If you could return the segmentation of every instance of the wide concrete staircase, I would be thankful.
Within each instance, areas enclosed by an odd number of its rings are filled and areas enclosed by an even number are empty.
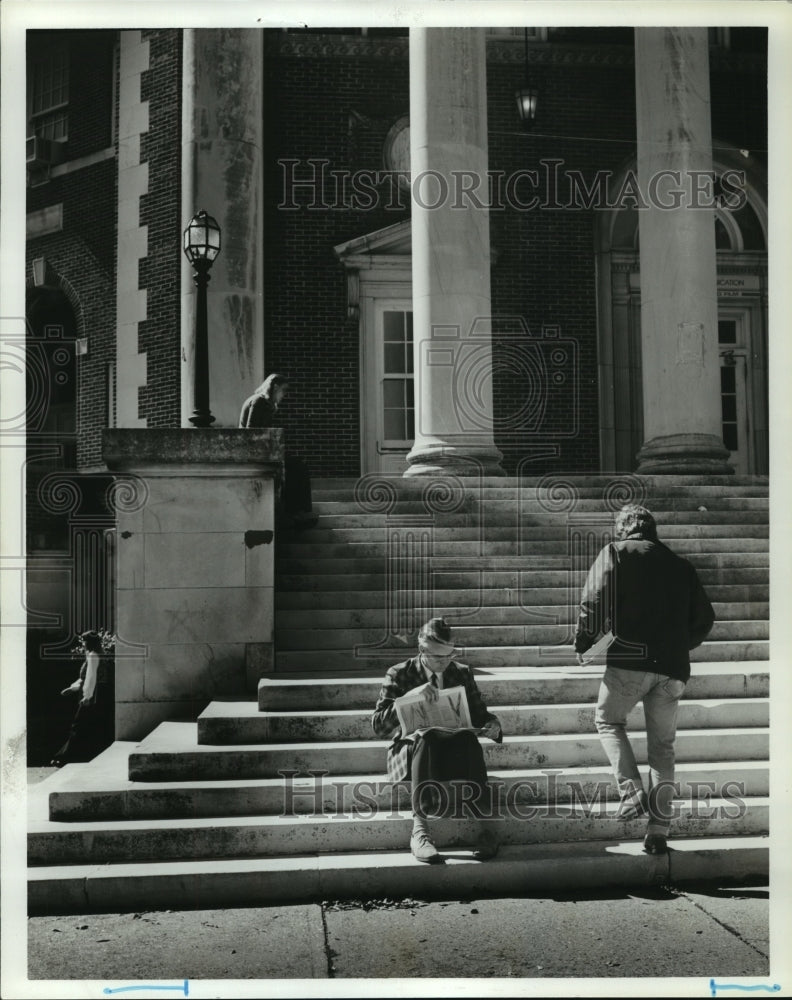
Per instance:
[[[29,896],[31,913],[192,907],[363,896],[506,894],[766,875],[768,862],[768,493],[766,480],[746,479],[586,477],[560,480],[406,481],[325,481],[315,484],[316,527],[278,538],[276,586],[276,671],[260,682],[257,698],[214,700],[195,722],[164,722],[139,744],[117,743],[89,764],[68,766],[31,791],[29,835]],[[615,791],[592,722],[601,666],[577,667],[569,644],[584,573],[611,528],[613,511],[625,500],[644,501],[656,514],[662,539],[696,566],[716,610],[717,623],[708,641],[693,653],[693,674],[681,705],[676,749],[680,790],[670,855],[653,858],[641,853],[642,823],[617,821]],[[485,701],[504,723],[504,744],[481,741],[502,808],[502,850],[495,860],[477,863],[470,852],[476,829],[468,820],[438,820],[435,827],[446,864],[427,866],[415,862],[407,848],[411,823],[407,791],[389,786],[384,775],[386,742],[371,738],[370,717],[386,667],[412,653],[416,625],[434,613],[452,623],[463,661],[473,665]],[[639,707],[630,720],[640,764],[646,764],[643,714]]]

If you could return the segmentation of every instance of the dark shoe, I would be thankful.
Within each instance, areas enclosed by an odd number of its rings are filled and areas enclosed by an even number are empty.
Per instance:
[[[643,845],[643,849],[645,853],[653,855],[663,855],[668,853],[667,842],[667,837],[659,834],[647,834],[644,839]]]
[[[412,835],[410,842],[410,848],[412,853],[416,860],[427,863],[433,863],[439,859],[439,853],[431,840],[425,833],[419,832]]]
[[[474,858],[478,860],[487,860],[496,856],[499,850],[499,842],[497,837],[493,831],[489,830],[484,830],[479,836],[474,854]]]
[[[64,766],[64,762],[57,759],[52,759],[49,766],[53,767],[60,768]]]

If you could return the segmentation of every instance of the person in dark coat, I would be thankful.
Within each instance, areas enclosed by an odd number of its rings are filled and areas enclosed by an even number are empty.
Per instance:
[[[80,645],[84,651],[85,657],[77,681],[61,691],[62,696],[78,695],[79,701],[67,738],[52,759],[51,766],[60,767],[67,763],[89,761],[112,741],[114,704],[106,666],[102,662],[102,642],[98,632],[89,629],[80,636]]]
[[[442,618],[433,618],[420,629],[418,636],[419,655],[391,667],[387,672],[372,718],[372,726],[376,736],[393,739],[387,751],[388,778],[395,783],[411,779],[413,827],[410,843],[411,850],[416,859],[430,863],[440,859],[428,830],[429,797],[426,793],[441,782],[463,781],[473,786],[472,806],[481,826],[475,854],[481,860],[492,857],[498,852],[498,841],[493,826],[492,797],[482,750],[476,734],[469,730],[450,732],[433,729],[412,733],[402,733],[394,701],[417,687],[428,702],[438,699],[438,689],[461,686],[465,689],[472,726],[499,744],[503,737],[500,722],[486,707],[469,667],[453,660],[454,650],[450,628]]]
[[[675,754],[674,749],[678,704],[690,675],[689,651],[703,642],[714,624],[714,611],[693,566],[658,540],[654,516],[644,507],[629,504],[618,513],[615,526],[616,540],[602,549],[591,568],[582,595],[575,638],[578,663],[600,634],[612,633],[613,639],[606,652],[606,667],[599,690],[595,724],[617,781],[620,798],[619,818],[628,819],[649,816],[643,850],[654,855],[666,853],[674,793]],[[649,770],[649,795],[644,789],[631,745],[625,730],[627,714],[642,700],[645,713]]]
[[[310,475],[307,467],[303,461],[287,451],[284,463],[284,481],[282,485],[280,501],[283,513],[291,525],[300,528],[313,526],[318,518],[312,511],[312,501]],[[288,379],[281,374],[273,373],[244,402],[240,413],[239,428],[264,428],[275,426],[279,406],[289,389]]]

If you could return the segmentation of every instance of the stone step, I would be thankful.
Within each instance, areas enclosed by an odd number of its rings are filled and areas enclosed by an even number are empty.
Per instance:
[[[411,612],[415,621],[424,621],[435,616],[442,616],[453,628],[474,624],[478,626],[499,625],[528,625],[534,623],[559,624],[575,624],[580,604],[553,603],[541,604],[526,602],[526,606],[487,605],[483,607],[461,606],[442,606],[436,603],[430,607],[414,607]],[[296,629],[383,629],[387,622],[386,608],[382,606],[378,608],[317,609],[307,608],[296,610],[278,609],[275,623],[278,633]],[[713,602],[716,621],[756,621],[769,619],[769,602]],[[394,600],[391,605],[394,609],[399,606]],[[559,596],[568,596],[565,591]]]
[[[475,671],[475,679],[486,705],[558,704],[596,701],[602,673],[587,667],[572,666],[548,669],[534,668],[479,669]],[[324,673],[272,675],[261,678],[258,687],[258,704],[261,711],[280,711],[354,709],[373,709],[381,687],[384,670],[367,676],[356,673],[331,677]],[[763,698],[769,696],[769,675],[767,662],[747,662],[725,663],[713,662],[697,664],[686,687],[683,699]]]
[[[457,538],[439,538],[433,529],[431,558],[475,558],[496,556],[529,557],[534,554],[570,557],[570,543],[566,536],[550,540],[544,534],[537,538],[514,534],[512,538],[505,540],[494,540],[488,536],[464,540]],[[389,551],[389,542],[384,532],[379,539],[360,541],[335,541],[332,536],[320,541],[310,542],[298,536],[296,540],[279,544],[277,552],[278,561],[302,560],[315,558],[328,559],[365,559],[385,557]],[[728,553],[769,552],[768,537],[748,537],[741,532],[733,537],[682,537],[674,539],[672,547],[679,555],[687,556],[692,553]],[[400,536],[404,535],[403,529],[399,529]]]
[[[465,523],[453,526],[432,526],[431,537],[436,544],[447,543],[478,542],[483,539],[487,544],[508,543],[518,545],[522,542],[532,544],[538,542],[568,544],[570,527],[556,517],[547,523],[541,524],[514,523],[510,525],[473,524]],[[308,546],[341,545],[384,545],[393,533],[402,529],[384,522],[376,526],[341,527],[325,526],[299,531],[280,544],[279,552],[286,555],[299,554]],[[726,524],[662,524],[661,536],[674,549],[682,539],[705,539],[738,541],[743,539],[766,540],[769,536],[769,523],[741,524],[734,521]]]
[[[386,605],[386,590],[370,590],[334,591],[324,594],[314,592],[277,590],[275,596],[275,605],[279,622],[284,612],[308,609],[318,613],[354,610],[362,614],[371,609],[383,609]],[[569,587],[565,586],[515,590],[507,588],[476,589],[475,597],[480,607],[519,607],[531,609],[535,606],[564,605],[571,603]],[[747,606],[754,602],[769,602],[769,585],[765,584],[729,585],[708,584],[707,593],[713,603],[719,602],[722,607],[731,602]],[[432,596],[438,615],[447,608],[450,614],[469,607],[471,596],[463,588],[452,590],[433,589]],[[408,607],[414,599],[412,590],[390,590],[392,601]],[[574,594],[572,604],[580,598]]]
[[[374,735],[371,726],[372,709],[323,710],[290,712],[262,712],[255,701],[218,700],[211,703],[198,717],[198,743],[204,745],[226,745],[262,743],[369,740]],[[590,703],[519,705],[491,705],[490,710],[500,719],[504,732],[513,735],[551,735],[594,731],[595,704]],[[767,698],[714,700],[686,699],[679,704],[678,731],[685,729],[763,727],[769,724],[769,706]],[[637,706],[627,718],[630,728],[645,728],[643,706]]]
[[[398,646],[394,640],[386,645],[326,650],[288,650],[276,652],[275,662],[276,670],[290,671],[325,670],[332,673],[354,669],[364,670],[383,669],[414,653],[414,647],[405,643]],[[576,661],[572,645],[518,646],[488,646],[461,646],[463,662],[471,666],[484,668],[571,665]],[[725,662],[749,660],[767,660],[769,656],[769,640],[707,641],[690,652],[691,662]]]
[[[573,482],[614,488],[614,484],[623,484],[625,480],[632,483],[659,486],[713,486],[728,487],[736,485],[760,486],[766,489],[768,485],[767,475],[665,474],[640,474],[630,471],[614,471],[583,473],[572,473],[528,474],[523,470],[517,475],[470,477],[461,477],[463,482],[480,482],[486,485],[522,484],[539,485],[558,478]],[[366,477],[352,476],[328,476],[316,477],[317,488],[352,489],[358,484],[372,479],[378,482],[384,479],[397,484],[404,483],[407,487],[425,484],[431,477],[405,477],[399,474],[377,473]]]
[[[463,650],[470,646],[490,646],[494,648],[523,645],[532,646],[543,644],[556,645],[569,644],[571,637],[571,625],[533,622],[526,624],[495,623],[491,625],[457,623],[454,632],[454,639],[458,649]],[[348,653],[363,646],[375,645],[388,635],[384,625],[379,628],[314,628],[276,629],[275,640],[278,655],[291,651],[309,652],[314,651],[344,650]],[[765,620],[716,620],[710,633],[710,641],[765,640],[769,635],[769,623]]]
[[[310,777],[194,782],[132,782],[127,779],[128,750],[112,769],[105,767],[49,794],[46,819],[60,822],[135,819],[152,819],[280,814],[284,812],[317,815],[347,812],[366,801],[378,809],[410,808],[410,793],[408,784],[391,785],[381,774],[333,776],[327,780],[318,774]],[[595,802],[597,797],[614,802],[619,795],[609,770],[604,767],[570,767],[562,770],[517,769],[492,771],[489,776],[492,787],[505,803]],[[731,761],[724,763],[681,763],[675,768],[681,798],[769,796],[769,765],[762,761]]]
[[[538,498],[533,490],[500,489],[492,488],[479,495],[471,491],[455,496],[446,504],[436,504],[440,512],[459,513],[485,509],[489,511],[516,509],[528,514],[550,512],[558,514],[578,514],[594,512],[613,515],[615,511],[614,506],[595,496],[578,497],[568,503],[554,504],[551,500]],[[694,514],[700,505],[712,511],[768,510],[768,491],[761,491],[756,495],[713,494],[702,498],[697,490],[673,496],[661,495],[646,500],[658,520],[667,511],[689,511]],[[420,494],[400,494],[395,501],[379,504],[358,503],[347,493],[341,491],[333,498],[316,498],[312,508],[319,515],[351,514],[356,512],[394,515],[411,514],[425,514],[432,511]]]
[[[504,553],[500,555],[488,553],[479,554],[474,543],[460,542],[461,545],[471,544],[475,550],[466,554],[450,555],[444,552],[418,557],[409,552],[412,563],[438,575],[466,569],[473,561],[476,572],[512,569],[522,573],[540,570],[566,570],[585,580],[589,565],[580,566],[578,560],[563,552],[526,552],[521,555]],[[385,579],[388,556],[384,549],[379,555],[355,555],[347,546],[340,546],[341,552],[334,556],[318,545],[316,554],[289,558],[276,556],[275,572],[278,577],[300,573],[353,575],[363,573],[380,573]],[[754,549],[738,552],[728,549],[720,553],[708,548],[701,552],[692,546],[713,544],[708,542],[693,541],[680,553],[698,569],[733,569],[746,567],[767,569],[771,560],[766,545],[764,551]]]
[[[427,866],[416,861],[401,844],[399,851],[309,855],[304,857],[224,859],[214,860],[51,866],[29,869],[28,911],[31,916],[56,913],[117,912],[269,905],[273,903],[358,898],[475,898],[479,895],[514,895],[612,887],[653,887],[710,878],[742,880],[753,877],[767,879],[770,848],[766,837],[678,838],[670,841],[670,852],[663,857],[643,854],[640,840],[626,841],[620,833],[613,841],[585,841],[535,845],[504,846],[495,860],[476,862],[469,850],[456,850],[445,864]]]
[[[317,771],[339,775],[385,773],[388,741],[366,740],[236,746],[211,746],[197,744],[197,723],[168,722],[161,724],[129,754],[129,778],[133,781],[206,781],[275,778],[285,770],[307,775]],[[489,770],[519,768],[602,766],[603,754],[597,733],[507,736],[501,745],[482,740],[482,749]],[[681,730],[676,739],[675,750],[677,762],[707,762],[737,760],[768,760],[769,731],[765,727]],[[646,733],[635,731],[629,735],[639,764],[646,764]]]
[[[575,498],[596,500],[614,511],[627,502],[641,503],[649,507],[670,498],[767,497],[769,490],[769,483],[718,484],[697,482],[693,479],[685,483],[640,483],[633,481],[634,488],[622,491],[614,491],[614,480],[559,476],[521,479],[509,478],[479,482],[474,479],[414,479],[396,478],[378,481],[384,485],[382,489],[370,488],[370,480],[331,487],[321,484],[312,483],[312,495],[324,501],[346,500],[367,508],[382,506],[393,498],[428,498],[435,502],[451,501],[460,493],[489,500],[517,497],[538,498],[550,509],[562,507]]]
[[[542,510],[516,512],[516,508],[502,503],[497,509],[484,508],[462,513],[431,512],[432,523],[436,530],[485,526],[488,530],[499,526],[512,531],[518,523],[524,528],[562,525],[565,531],[569,520],[566,513],[553,513]],[[684,529],[710,525],[730,527],[749,524],[765,527],[769,524],[769,511],[767,507],[756,509],[742,509],[738,506],[726,509],[698,510],[702,503],[691,504],[689,508],[674,510],[655,510],[661,538],[672,536],[667,533],[672,525],[677,527],[684,536]],[[285,532],[283,536],[292,539],[305,537],[307,541],[315,534],[321,535],[325,530],[348,529],[381,530],[388,526],[394,526],[394,518],[383,513],[369,513],[351,504],[337,513],[323,512],[315,527]]]
[[[529,567],[525,565],[526,560],[521,560],[522,567],[514,570],[486,569],[452,569],[432,566],[432,575],[435,591],[464,589],[476,592],[492,589],[507,589],[523,592],[537,588],[550,588],[573,587],[577,600],[585,578],[585,571],[574,573],[568,568],[536,569],[534,559]],[[339,568],[339,562],[333,561],[329,571],[298,571],[289,566],[280,566],[276,582],[276,593],[315,591],[329,593],[365,590],[384,593],[390,582],[384,570],[384,560],[365,572],[350,572],[349,567]],[[691,559],[697,566],[700,579],[705,588],[715,585],[746,585],[756,583],[765,588],[768,584],[768,566],[719,565],[698,567],[699,560]],[[496,565],[501,566],[505,560],[499,558]]]
[[[160,820],[136,820],[31,824],[28,834],[28,865],[82,864],[88,856],[96,865],[118,862],[196,859],[292,856],[320,852],[398,850],[409,842],[412,821],[410,811],[390,809],[375,812],[365,803],[359,811],[316,817],[310,815],[213,817]],[[574,803],[537,804],[506,809],[498,823],[500,837],[503,844],[532,844],[642,837],[646,820],[623,821],[616,818],[618,802],[599,802],[591,807]],[[763,795],[750,798],[680,799],[675,803],[673,825],[678,837],[757,836],[768,832],[769,799]],[[458,848],[475,842],[478,826],[472,819],[438,819],[431,825],[438,848]]]

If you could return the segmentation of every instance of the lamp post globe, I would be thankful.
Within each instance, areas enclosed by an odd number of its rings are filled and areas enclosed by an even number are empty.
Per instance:
[[[209,271],[221,248],[221,230],[216,220],[202,209],[190,221],[183,235],[183,251],[193,267],[193,276],[197,290],[193,367],[193,411],[188,421],[195,427],[209,427],[216,419],[210,412],[209,397],[207,286],[210,279]]]

